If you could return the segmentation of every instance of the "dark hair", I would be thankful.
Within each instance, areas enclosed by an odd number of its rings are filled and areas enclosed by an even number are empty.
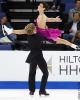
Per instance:
[[[43,9],[44,7],[46,12],[49,8],[49,5],[47,3],[43,2],[40,3],[43,4]]]
[[[76,0],[75,0],[75,4],[77,1],[80,1],[80,0]]]
[[[75,14],[78,14],[80,18],[80,12],[76,11],[78,12],[74,12],[73,15],[74,18]]]
[[[6,17],[6,14],[2,12],[0,14],[0,19],[3,19],[1,18]]]

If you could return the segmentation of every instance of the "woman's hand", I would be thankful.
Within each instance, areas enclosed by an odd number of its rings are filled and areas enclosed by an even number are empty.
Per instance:
[[[50,18],[46,17],[46,21],[49,22],[62,22],[61,18],[58,16],[55,18]]]

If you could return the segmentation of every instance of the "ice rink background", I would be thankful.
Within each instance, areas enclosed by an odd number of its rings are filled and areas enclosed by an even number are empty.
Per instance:
[[[76,90],[47,90],[48,93],[50,93],[50,96],[47,97],[43,96],[40,97],[38,94],[38,89],[35,93],[34,96],[30,96],[29,93],[29,91],[27,90],[0,90],[0,100],[69,100],[67,99],[72,100],[79,100],[78,95],[78,91]]]
[[[78,86],[80,89],[80,55],[79,57],[80,53],[80,52],[72,51],[74,52],[65,51],[67,52],[63,51],[43,51],[43,54],[45,59],[47,63],[48,64],[52,66],[48,68],[49,70],[49,75],[47,87],[49,89],[78,89]],[[29,53],[29,51],[1,51],[0,54],[0,89],[24,89],[28,88],[28,82],[29,68],[29,64],[25,63],[27,57]],[[78,70],[72,71],[72,75],[69,74],[70,72],[70,66],[68,66],[68,75],[67,76],[65,71],[63,71],[61,76],[59,73],[59,65],[60,65],[64,66],[61,68],[65,69],[67,64],[72,66],[72,69],[76,69],[76,65],[78,65],[78,67],[77,69]],[[36,74],[37,89],[38,88],[39,88],[40,83],[42,75],[41,71],[40,71],[38,67]],[[62,61],[60,64],[59,58],[61,55],[62,59],[64,58],[64,56],[70,56],[70,61],[74,63],[70,63],[68,62],[64,63],[64,61],[62,60]],[[75,61],[73,56],[78,56],[76,60],[76,64],[74,61]],[[77,71],[78,74],[76,76],[76,71]],[[52,73],[51,71],[52,69]]]
[[[25,61],[28,54],[25,52],[20,52],[16,51],[16,53],[14,52],[6,51],[6,53],[4,52],[0,52],[0,65],[3,65],[1,66],[0,67],[0,82],[2,81],[6,83],[6,81],[10,82],[10,81],[14,82],[15,81],[22,81],[22,82],[27,80],[28,76],[28,73],[27,64],[25,64]],[[69,100],[67,99],[72,100],[79,100],[78,95],[78,90],[76,89],[70,89],[72,90],[68,89],[70,90],[66,89],[68,90],[64,89],[48,89],[47,92],[50,93],[50,96],[46,97],[40,97],[38,93],[39,89],[38,91],[37,89],[33,97],[32,98],[29,94],[29,90],[27,89],[7,89],[3,88],[5,89],[0,89],[0,100]],[[78,76],[73,75],[76,77],[73,78],[70,76],[73,80],[71,80],[75,82],[79,81],[80,77]],[[72,52],[72,56],[74,54],[80,55],[78,53],[74,52]],[[51,77],[51,72],[49,78],[50,81],[54,79],[52,78],[51,80],[52,75]],[[57,53],[62,54],[58,52],[53,54],[54,56],[54,54],[57,55],[59,54]],[[52,54],[49,54],[49,51],[46,55],[49,56]],[[45,59],[48,60],[48,57],[45,57]],[[68,75],[66,79],[65,77],[66,80],[68,80]],[[70,53],[67,53],[69,52],[65,53],[67,55]],[[62,81],[63,81],[64,78],[62,78],[61,82]],[[62,76],[64,77],[66,75]],[[38,78],[38,77],[39,76],[35,77]],[[60,81],[60,79],[57,80]],[[64,54],[63,51],[62,53]],[[45,56],[45,52],[44,55]],[[55,62],[54,64],[56,64]],[[17,63],[17,67],[16,65]],[[76,78],[77,76],[77,80]],[[69,81],[71,81],[70,79]],[[58,77],[59,79],[59,76]],[[56,81],[56,78],[55,79]],[[64,85],[65,87],[65,84]]]

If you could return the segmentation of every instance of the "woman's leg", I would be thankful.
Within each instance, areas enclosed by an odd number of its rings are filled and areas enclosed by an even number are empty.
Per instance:
[[[54,41],[56,41],[56,44],[62,44],[67,45],[75,49],[76,49],[77,45],[74,44],[64,39],[58,38]]]

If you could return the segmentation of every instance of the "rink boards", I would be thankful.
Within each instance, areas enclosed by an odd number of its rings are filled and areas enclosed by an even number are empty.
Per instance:
[[[46,88],[51,89],[79,89],[80,87],[80,52],[78,51],[43,51],[43,54],[48,66],[49,75],[48,82],[46,86]],[[0,88],[3,89],[24,89],[28,88],[28,80],[29,68],[29,64],[27,63],[25,63],[27,57],[29,53],[29,51],[0,51]],[[37,66],[36,79],[36,88],[39,88],[42,75],[42,74],[39,68]]]

